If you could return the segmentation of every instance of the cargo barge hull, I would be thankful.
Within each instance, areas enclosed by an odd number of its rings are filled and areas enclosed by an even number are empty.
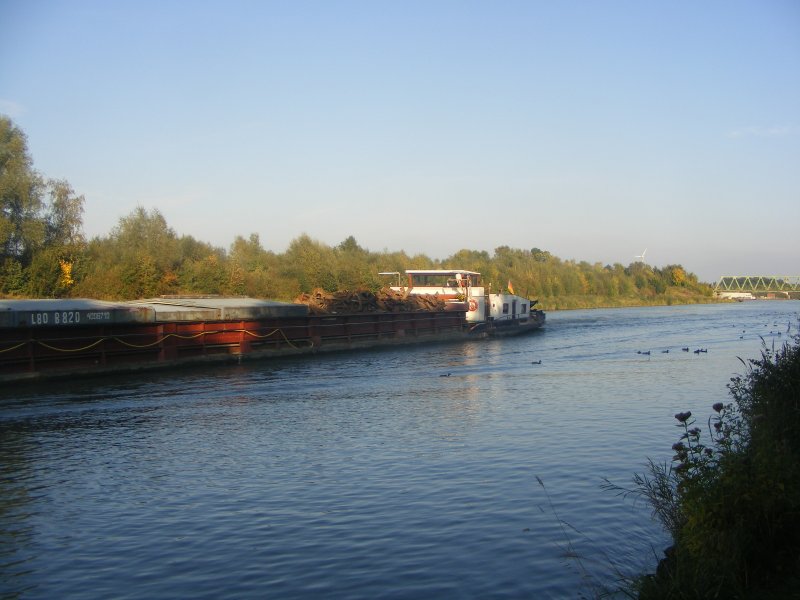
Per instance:
[[[244,360],[371,348],[404,344],[440,342],[470,339],[463,311],[376,313],[337,315],[310,315],[306,306],[248,299],[161,299],[128,303],[108,303],[90,300],[62,300],[0,301],[0,382],[108,374],[213,362],[240,362]]]

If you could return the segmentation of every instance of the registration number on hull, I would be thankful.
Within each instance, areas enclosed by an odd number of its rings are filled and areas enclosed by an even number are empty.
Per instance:
[[[43,326],[54,325],[58,326],[69,325],[92,324],[107,322],[112,321],[112,315],[111,311],[92,311],[68,310],[66,311],[39,311],[29,313],[28,324],[32,326]]]

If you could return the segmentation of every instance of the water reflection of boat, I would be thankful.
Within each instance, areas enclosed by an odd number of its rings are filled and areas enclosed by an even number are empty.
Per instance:
[[[465,270],[432,269],[434,270],[406,270],[405,281],[399,272],[385,272],[380,275],[397,276],[397,285],[391,288],[408,294],[435,295],[445,300],[452,310],[466,310],[466,325],[470,334],[478,336],[493,336],[516,335],[540,328],[545,322],[545,312],[534,308],[537,301],[516,295],[509,288],[509,293],[491,293],[491,285],[487,288],[481,282],[481,273]]]

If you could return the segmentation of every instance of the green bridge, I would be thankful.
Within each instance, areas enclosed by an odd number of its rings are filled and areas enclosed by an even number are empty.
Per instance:
[[[747,293],[792,292],[800,292],[800,276],[721,276],[714,288],[715,293],[736,292]]]

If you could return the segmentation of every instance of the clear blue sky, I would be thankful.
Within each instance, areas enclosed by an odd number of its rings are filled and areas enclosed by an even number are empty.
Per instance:
[[[724,274],[800,274],[800,8],[798,0],[708,1],[418,1],[81,1],[0,0],[0,110],[26,132],[35,168],[48,177],[66,178],[86,199],[85,230],[88,235],[105,235],[137,206],[159,208],[175,231],[227,248],[237,235],[259,234],[265,248],[281,252],[302,232],[333,246],[351,235],[370,250],[402,250],[442,259],[462,248],[492,251],[496,246],[545,249],[566,260],[628,264],[647,247],[647,262],[657,267],[677,262],[709,282]]]

